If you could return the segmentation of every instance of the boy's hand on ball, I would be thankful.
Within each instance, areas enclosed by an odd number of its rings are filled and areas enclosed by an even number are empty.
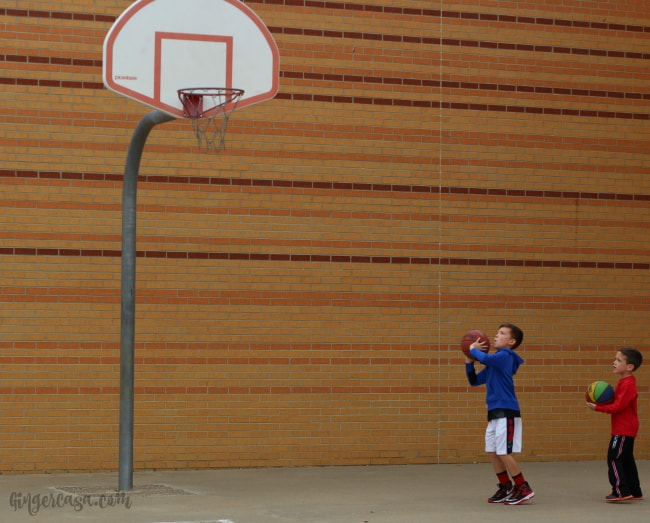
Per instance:
[[[596,404],[588,402],[586,402],[587,407],[592,410],[595,410]]]
[[[485,341],[481,341],[480,337],[470,345],[470,349],[474,348],[480,350],[484,352],[488,349],[487,343]]]

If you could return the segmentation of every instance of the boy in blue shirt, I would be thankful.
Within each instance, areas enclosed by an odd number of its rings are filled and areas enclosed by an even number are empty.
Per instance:
[[[498,491],[487,500],[491,503],[503,503],[507,505],[517,505],[532,499],[535,495],[525,479],[517,462],[512,454],[521,452],[522,436],[522,425],[519,405],[515,390],[513,377],[524,360],[513,351],[523,342],[523,331],[511,322],[500,325],[493,344],[496,350],[496,354],[486,354],[487,344],[479,339],[471,344],[469,353],[471,357],[466,358],[466,375],[471,386],[486,385],[486,400],[488,411],[488,423],[485,435],[485,449],[489,456],[498,479]],[[483,364],[484,368],[477,374],[474,365],[475,360]]]

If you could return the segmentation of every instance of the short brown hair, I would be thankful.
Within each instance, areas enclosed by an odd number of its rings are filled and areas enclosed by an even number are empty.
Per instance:
[[[519,327],[512,323],[504,323],[499,326],[500,328],[504,327],[510,329],[511,335],[515,340],[515,344],[510,348],[515,349],[523,342],[524,335],[523,331]]]

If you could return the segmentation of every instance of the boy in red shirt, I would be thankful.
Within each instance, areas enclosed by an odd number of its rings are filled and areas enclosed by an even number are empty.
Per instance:
[[[641,354],[637,349],[627,347],[617,351],[613,366],[613,372],[619,375],[620,379],[615,389],[614,401],[610,404],[602,405],[587,402],[587,406],[594,411],[611,414],[611,438],[607,455],[609,481],[612,487],[612,493],[604,498],[609,502],[643,499],[636,465],[633,453],[635,439],[638,433],[639,421],[637,410],[637,399],[638,395],[634,373],[641,365],[643,359]]]

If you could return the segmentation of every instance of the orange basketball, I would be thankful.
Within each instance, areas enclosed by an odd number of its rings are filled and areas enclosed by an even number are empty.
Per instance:
[[[480,341],[486,343],[486,347],[484,348],[484,352],[489,352],[490,348],[490,341],[486,334],[482,331],[477,329],[472,329],[464,334],[461,340],[461,349],[464,354],[469,357],[469,352],[471,344],[477,341],[478,338]]]

